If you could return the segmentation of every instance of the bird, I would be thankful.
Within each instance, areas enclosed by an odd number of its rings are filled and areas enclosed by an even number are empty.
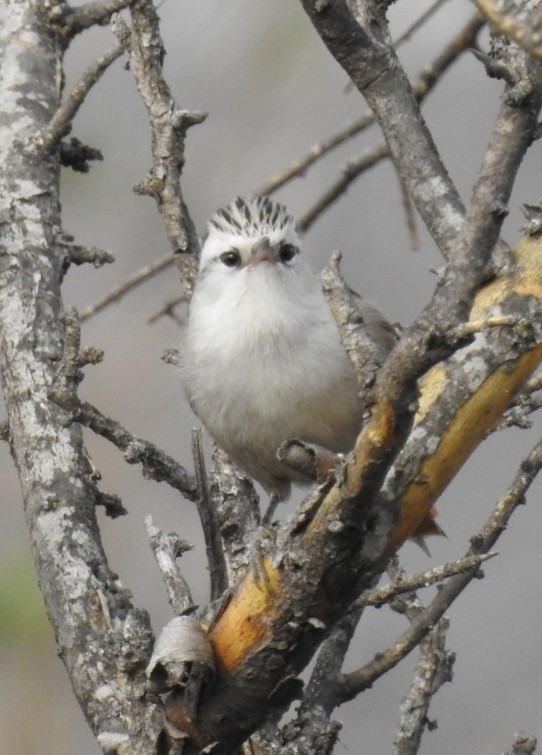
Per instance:
[[[181,379],[191,407],[215,441],[239,467],[263,486],[279,502],[289,497],[292,483],[307,484],[312,480],[276,457],[281,443],[294,438],[333,454],[350,452],[362,426],[366,409],[354,368],[343,347],[338,326],[322,292],[319,278],[304,257],[294,221],[284,206],[263,196],[248,201],[239,197],[210,218],[200,257],[199,270],[191,301],[181,360]],[[357,296],[359,312],[371,338],[379,345],[382,363],[398,339],[395,331],[379,311]]]

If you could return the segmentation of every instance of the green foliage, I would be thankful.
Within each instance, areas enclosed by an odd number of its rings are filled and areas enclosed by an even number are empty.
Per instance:
[[[0,644],[25,646],[38,650],[50,642],[50,630],[32,563],[28,555],[19,552],[9,559],[0,572]]]

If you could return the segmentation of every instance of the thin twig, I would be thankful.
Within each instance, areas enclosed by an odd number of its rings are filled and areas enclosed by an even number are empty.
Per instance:
[[[341,176],[315,203],[304,215],[299,218],[296,227],[299,232],[304,233],[309,229],[325,210],[327,210],[342,195],[358,176],[373,166],[385,157],[389,157],[389,150],[386,144],[383,142],[372,149],[363,153],[360,157],[350,161],[343,167]]]
[[[91,89],[99,80],[112,63],[116,60],[126,51],[122,44],[118,43],[104,54],[91,66],[87,70],[83,76],[68,94],[52,118],[47,128],[36,140],[37,147],[44,154],[48,154],[58,145],[60,141],[70,130],[75,116]]]
[[[228,585],[225,556],[220,535],[220,530],[216,513],[209,494],[207,476],[203,451],[201,441],[201,428],[192,429],[192,452],[194,461],[198,491],[196,502],[205,540],[208,565],[210,575],[211,601],[218,599]]]
[[[178,324],[182,324],[182,318],[176,314],[175,310],[178,305],[186,301],[187,297],[186,292],[183,291],[178,295],[166,301],[157,311],[150,315],[147,321],[150,325],[163,317],[167,316],[174,320]]]
[[[355,122],[347,126],[333,136],[314,145],[308,150],[306,154],[297,160],[288,167],[271,178],[256,191],[256,195],[262,195],[271,194],[293,179],[304,175],[309,167],[337,147],[341,145],[375,123],[375,119],[373,113],[367,113]]]
[[[117,16],[116,30],[122,42],[129,33],[130,67],[139,93],[146,109],[152,136],[152,166],[145,178],[134,187],[136,193],[147,195],[155,199],[158,211],[164,224],[184,284],[189,291],[196,277],[196,262],[199,252],[199,240],[182,195],[181,181],[186,133],[190,127],[201,123],[207,114],[178,109],[163,75],[164,47],[160,34],[158,15],[152,0],[133,0],[130,4],[131,30],[127,29]]]
[[[471,570],[453,577],[440,589],[438,594],[410,628],[392,645],[363,667],[344,676],[340,696],[341,703],[352,699],[369,686],[412,651],[421,640],[444,614],[452,603],[471,581],[479,576],[479,567],[474,566]],[[540,440],[521,464],[515,479],[497,504],[493,512],[478,535],[473,538],[466,557],[488,553],[505,529],[515,509],[523,503],[527,492],[542,467],[542,440]]]
[[[429,706],[433,697],[443,684],[452,679],[452,667],[455,660],[455,654],[446,649],[446,636],[449,625],[448,619],[442,618],[420,644],[420,655],[414,674],[409,693],[401,705],[401,717],[400,726],[395,741],[395,755],[416,755],[419,751],[422,736],[426,728],[434,728],[435,724],[431,723],[428,718]]]
[[[62,395],[52,394],[71,416],[74,421],[90,429],[97,434],[109,441],[123,452],[125,460],[130,464],[141,463],[144,477],[160,482],[165,482],[173,488],[181,492],[184,497],[193,502],[197,500],[198,490],[195,478],[171,457],[162,451],[150,442],[136,437],[129,432],[116,421],[104,415],[97,409],[87,402],[76,402],[68,403]]]
[[[191,545],[174,533],[166,535],[156,526],[151,515],[147,515],[144,520],[152,550],[163,577],[167,592],[169,601],[176,614],[181,615],[193,609],[194,605],[190,589],[179,568],[177,560],[182,554],[192,549]]]
[[[256,192],[257,195],[271,194],[293,179],[304,175],[309,167],[333,150],[374,124],[376,119],[373,113],[366,113],[358,120],[344,128],[336,134],[329,138],[312,146],[307,153],[261,186]],[[433,62],[427,65],[412,86],[417,97],[421,100],[430,92],[440,77],[459,55],[474,44],[475,38],[485,22],[479,14],[475,14],[444,50]],[[381,144],[374,150],[378,155],[378,160],[388,156],[389,150],[380,153]],[[372,165],[361,164],[359,172],[352,176],[350,182],[362,172]],[[347,170],[349,174],[360,158],[350,161],[350,166]],[[409,35],[412,31],[412,27],[404,34]],[[437,0],[437,5],[447,0]]]
[[[328,49],[349,76],[376,115],[391,153],[414,204],[443,255],[447,256],[463,223],[464,207],[460,197],[447,172],[421,114],[418,99],[414,94],[405,72],[390,41],[385,5],[373,4],[370,23],[367,18],[354,20],[348,0],[336,0],[325,5],[325,12],[321,12],[320,4],[311,0],[301,0],[302,5]],[[439,186],[438,192],[427,192],[428,185]],[[401,112],[401,118],[397,119],[397,112]]]
[[[400,35],[395,42],[395,47],[397,48],[412,37],[428,20],[449,0],[435,0],[435,2],[410,25],[403,34]]]
[[[457,560],[423,572],[411,575],[401,573],[390,584],[364,592],[354,604],[359,607],[366,606],[381,606],[392,601],[398,595],[424,588],[470,570],[484,562],[496,556],[497,551],[485,554],[477,555],[469,555]]]
[[[426,65],[412,86],[413,92],[420,103],[432,90],[443,74],[457,59],[464,52],[473,46],[478,34],[485,24],[484,20],[477,12],[465,25],[446,47],[430,64]],[[358,157],[349,161],[342,170],[343,174],[298,221],[298,230],[305,232],[315,222],[317,218],[337,200],[359,176],[390,154],[388,146],[383,142]],[[304,171],[317,158],[305,163],[311,152],[300,161]],[[365,127],[376,118],[372,115],[364,117]],[[298,174],[293,171],[288,181]]]
[[[339,180],[329,188],[310,210],[300,217],[297,226],[299,232],[306,232],[324,211],[330,207],[347,189],[352,182],[361,174],[389,155],[389,150],[384,142],[359,157],[350,161],[343,169],[343,174]],[[422,99],[430,92],[440,77],[462,52],[472,46],[477,35],[485,23],[479,14],[475,14],[442,52],[429,64],[425,67],[413,86],[416,96]],[[304,173],[310,165],[331,150],[374,122],[374,114],[367,114],[361,119],[329,139],[312,147],[306,155],[258,189],[257,194],[271,193],[292,179]],[[174,262],[174,257],[169,255],[164,258],[142,268],[131,276],[126,282],[116,287],[97,302],[83,309],[79,316],[82,322],[118,300]]]
[[[174,263],[174,258],[172,254],[168,254],[152,263],[144,266],[134,273],[125,281],[111,290],[103,297],[93,304],[83,309],[80,314],[80,320],[83,321],[93,316],[111,304],[118,301],[134,289]]]
[[[253,559],[253,544],[257,537],[257,533],[261,523],[259,500],[252,482],[236,465],[232,463],[221,449],[215,446],[212,459],[213,463],[209,477],[209,492],[213,509],[216,513],[221,535],[228,575],[228,583],[232,585],[238,583],[252,565]]]

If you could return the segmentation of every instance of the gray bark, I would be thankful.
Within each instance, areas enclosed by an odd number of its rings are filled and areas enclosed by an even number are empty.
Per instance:
[[[134,608],[115,574],[110,571],[101,543],[95,508],[101,497],[91,477],[79,426],[73,425],[55,400],[52,388],[71,395],[79,380],[77,366],[65,360],[65,325],[60,285],[67,265],[67,250],[61,227],[59,199],[59,153],[43,156],[37,146],[40,133],[46,128],[59,105],[63,41],[51,31],[43,5],[29,0],[0,3],[0,54],[2,61],[2,110],[0,114],[0,253],[0,357],[9,422],[9,441],[21,484],[33,555],[49,618],[55,630],[59,653],[65,663],[77,697],[94,732],[126,743],[131,753],[152,753],[156,730],[155,708],[143,704],[143,673],[153,640],[147,613]]]

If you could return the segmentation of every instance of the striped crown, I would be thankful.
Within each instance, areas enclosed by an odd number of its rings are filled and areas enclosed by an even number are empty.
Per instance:
[[[225,208],[218,210],[209,222],[210,230],[213,228],[224,234],[241,234],[251,237],[259,237],[273,231],[285,231],[294,225],[293,219],[282,204],[261,196],[247,201],[238,197]]]

